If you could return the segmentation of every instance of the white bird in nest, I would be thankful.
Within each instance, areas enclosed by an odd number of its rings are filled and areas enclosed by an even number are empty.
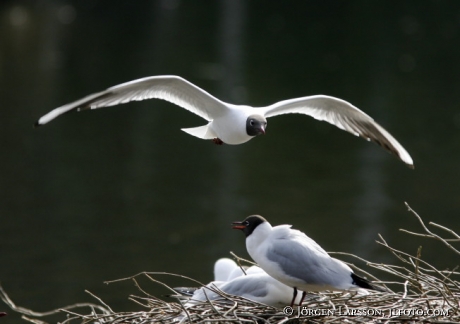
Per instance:
[[[282,283],[270,276],[258,266],[252,266],[244,271],[232,260],[225,258],[221,258],[215,263],[214,272],[214,281],[200,288],[180,287],[173,289],[177,292],[188,297],[187,302],[183,305],[187,308],[209,300],[226,300],[226,295],[237,296],[245,298],[256,302],[275,307],[283,307],[289,304],[292,298],[292,288]],[[296,302],[300,303],[300,294],[296,300]]]
[[[258,215],[248,216],[244,221],[233,222],[233,228],[242,230],[246,237],[246,247],[249,254],[252,258],[266,273],[288,286],[294,288],[291,304],[292,307],[298,294],[297,289],[303,290],[302,297],[299,304],[301,304],[307,292],[330,290],[334,291],[341,290],[358,290],[362,288],[380,291],[388,291],[355,274],[350,267],[340,260],[333,258],[313,240],[302,232],[291,229],[291,225],[281,225],[273,227],[266,219]]]
[[[409,154],[395,138],[369,116],[348,102],[338,98],[324,95],[316,95],[285,100],[265,107],[253,107],[246,105],[236,105],[223,102],[197,86],[178,76],[153,76],[135,80],[111,87],[103,91],[92,94],[73,102],[54,109],[39,119],[34,126],[38,126],[46,124],[64,113],[111,106],[130,102],[156,98],[165,100],[177,105],[199,116],[208,121],[206,125],[182,130],[201,139],[211,139],[217,144],[230,144],[235,145],[244,143],[258,135],[265,134],[267,126],[267,118],[290,113],[307,115],[319,120],[325,121],[353,134],[375,142],[386,150],[400,158],[405,163],[413,169],[413,161]]]

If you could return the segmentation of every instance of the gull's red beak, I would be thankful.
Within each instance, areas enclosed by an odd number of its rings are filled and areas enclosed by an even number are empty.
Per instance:
[[[265,127],[263,126],[260,127],[260,132],[265,135],[266,133]]]
[[[233,222],[232,224],[232,228],[235,229],[237,229],[242,230],[246,228],[246,225],[243,224],[243,222]]]

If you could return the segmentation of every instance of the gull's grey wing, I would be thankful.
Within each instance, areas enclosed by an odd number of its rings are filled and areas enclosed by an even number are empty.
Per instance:
[[[226,104],[205,91],[184,79],[177,76],[154,76],[139,79],[111,87],[101,92],[89,95],[81,99],[54,109],[42,117],[36,122],[35,126],[39,126],[47,123],[59,116],[70,111],[100,108],[136,101],[155,98],[165,100],[175,104],[192,112],[208,121],[210,121],[221,114],[226,108]]]
[[[308,248],[303,244],[295,240],[280,239],[276,239],[266,251],[266,257],[273,262],[276,262],[285,273],[290,276],[302,280],[307,284],[320,286],[329,285],[335,287],[340,287],[342,279],[346,276],[350,276],[352,270],[348,270],[346,265],[337,260],[330,257],[324,250],[314,247]]]
[[[257,275],[244,275],[226,283],[219,288],[226,293],[231,295],[240,296],[251,299],[251,296],[256,297],[265,297],[268,293],[267,282],[263,280],[260,280],[261,276]]]
[[[281,101],[262,109],[266,118],[289,113],[296,113],[308,115],[318,120],[325,121],[353,134],[375,142],[391,153],[397,156],[409,166],[413,168],[413,161],[408,153],[397,140],[378,124],[369,116],[351,104],[343,100],[329,96],[318,95]]]
[[[196,290],[191,298],[192,301],[199,301],[214,300],[224,298],[225,294],[243,297],[250,299],[267,296],[268,292],[268,288],[266,282],[259,280],[253,275],[243,276],[236,278],[231,281],[216,285],[212,283],[197,290]]]

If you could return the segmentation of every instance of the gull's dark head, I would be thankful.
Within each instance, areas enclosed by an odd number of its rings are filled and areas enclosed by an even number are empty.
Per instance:
[[[267,124],[266,118],[260,115],[252,115],[247,118],[246,125],[246,131],[249,136],[256,136],[261,134],[265,134],[265,131]]]
[[[252,234],[255,229],[261,224],[268,221],[266,219],[259,215],[252,215],[247,217],[244,221],[237,221],[232,223],[232,228],[242,230],[246,237],[247,237]]]

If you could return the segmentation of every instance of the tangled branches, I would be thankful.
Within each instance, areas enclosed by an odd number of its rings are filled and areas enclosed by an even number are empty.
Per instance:
[[[378,283],[389,286],[396,292],[373,292],[368,295],[357,294],[356,292],[327,292],[309,295],[301,307],[293,309],[287,306],[282,310],[245,299],[241,297],[228,295],[216,288],[215,292],[220,295],[222,299],[204,302],[185,308],[181,301],[169,303],[147,293],[138,283],[138,277],[144,277],[167,288],[174,294],[175,290],[156,278],[163,275],[177,276],[194,281],[196,286],[201,284],[190,278],[173,274],[154,272],[144,272],[128,278],[120,279],[115,281],[132,280],[142,296],[132,295],[128,298],[144,309],[136,312],[115,312],[99,298],[91,294],[99,304],[77,304],[45,313],[38,313],[15,305],[0,286],[0,298],[15,311],[23,314],[23,319],[36,324],[47,323],[37,318],[45,317],[59,312],[67,315],[62,324],[75,323],[119,324],[169,323],[194,322],[262,323],[309,322],[313,323],[338,322],[358,323],[381,322],[397,322],[460,323],[460,272],[454,270],[440,270],[422,259],[420,248],[415,255],[392,248],[380,234],[377,243],[384,247],[399,260],[399,265],[374,263],[351,254],[343,253],[330,253],[350,256],[365,263],[368,269],[389,274],[396,279]],[[417,218],[425,233],[418,233],[402,229],[401,231],[411,235],[438,240],[456,255],[460,255],[460,251],[452,244],[460,242],[460,236],[449,228],[430,222],[428,225],[444,232],[446,238],[431,231],[418,214],[406,204],[410,212]],[[364,274],[369,278],[378,279],[367,271],[350,264],[355,270]],[[82,307],[90,310],[85,313],[74,311]],[[243,260],[235,256],[239,262]]]

